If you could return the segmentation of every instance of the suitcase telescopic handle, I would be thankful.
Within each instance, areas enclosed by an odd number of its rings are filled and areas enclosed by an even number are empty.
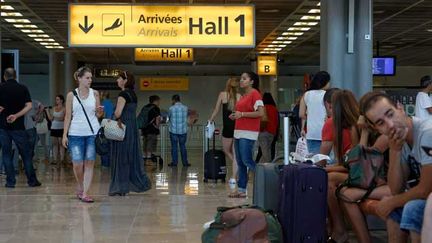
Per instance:
[[[289,163],[289,119],[287,115],[285,115],[283,119],[284,129],[284,133],[283,131],[284,137],[284,165],[288,165]]]

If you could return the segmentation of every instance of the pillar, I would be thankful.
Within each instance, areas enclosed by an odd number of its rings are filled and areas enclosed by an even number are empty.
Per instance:
[[[372,0],[361,0],[356,2],[356,17],[357,15],[356,22],[355,49],[357,50],[356,55],[357,59],[356,60],[357,68],[356,73],[357,89],[356,95],[359,97],[364,94],[372,90],[373,86],[372,60],[373,58],[373,35],[372,24],[373,18],[372,9],[373,7]]]
[[[65,53],[64,60],[64,84],[65,82],[64,89],[64,94],[66,94],[72,90],[76,87],[76,83],[73,77],[74,72],[77,70],[77,66],[76,57],[74,53],[68,51],[68,52]]]
[[[372,35],[372,0],[355,0],[351,1],[339,0],[321,0],[321,34],[320,38],[321,46],[320,69],[328,71],[331,76],[331,86],[351,90],[358,98],[365,93],[372,89],[372,54],[373,50]],[[350,29],[352,34],[352,50],[349,50],[349,37]],[[352,23],[350,26],[350,17],[351,16]],[[350,15],[350,9],[352,10]]]
[[[59,78],[58,80],[59,63],[60,57],[59,59],[59,54],[55,52],[49,52],[49,101],[47,102],[54,104],[55,96],[57,96],[59,84],[58,86]]]

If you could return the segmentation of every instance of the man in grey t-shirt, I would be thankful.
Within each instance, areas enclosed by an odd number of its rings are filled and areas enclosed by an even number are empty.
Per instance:
[[[386,95],[380,92],[371,92],[362,97],[360,104],[361,111],[376,130],[380,133],[388,136],[390,153],[388,177],[388,182],[392,195],[391,197],[383,198],[377,206],[377,212],[380,217],[386,220],[389,239],[389,242],[407,242],[407,236],[404,230],[410,231],[411,242],[420,242],[420,235],[423,219],[425,200],[432,191],[432,120],[426,120],[422,121],[416,118],[411,119],[404,112],[402,106],[396,104]]]

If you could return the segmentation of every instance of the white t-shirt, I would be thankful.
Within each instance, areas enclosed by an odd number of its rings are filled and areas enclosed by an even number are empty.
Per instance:
[[[432,118],[432,114],[431,114],[425,109],[432,107],[432,99],[427,93],[423,92],[418,92],[417,96],[416,96],[415,115],[417,117],[423,120],[423,119]]]
[[[326,90],[311,90],[306,92],[304,96],[304,100],[306,105],[307,119],[307,128],[306,139],[315,140],[321,140],[321,135],[326,116],[326,111],[323,100]]]

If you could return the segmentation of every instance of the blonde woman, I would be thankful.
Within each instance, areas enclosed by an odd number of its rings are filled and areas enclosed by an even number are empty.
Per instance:
[[[82,202],[91,203],[95,201],[88,195],[93,176],[94,165],[96,157],[95,138],[100,126],[98,121],[98,117],[102,117],[103,113],[103,108],[100,104],[100,97],[98,92],[90,88],[92,81],[92,71],[87,67],[81,67],[75,72],[74,77],[78,82],[79,86],[74,91],[67,94],[66,105],[66,109],[64,121],[64,130],[62,143],[65,148],[69,148],[72,160],[74,173],[77,181],[77,196]]]
[[[213,121],[216,116],[219,112],[222,105],[223,124],[222,137],[223,150],[225,154],[232,162],[232,176],[228,183],[234,187],[236,185],[237,171],[237,163],[235,157],[233,142],[233,137],[234,131],[235,121],[229,118],[232,113],[237,102],[241,97],[238,92],[239,84],[239,79],[232,76],[227,82],[224,91],[220,92],[215,107],[211,116],[208,120]]]

